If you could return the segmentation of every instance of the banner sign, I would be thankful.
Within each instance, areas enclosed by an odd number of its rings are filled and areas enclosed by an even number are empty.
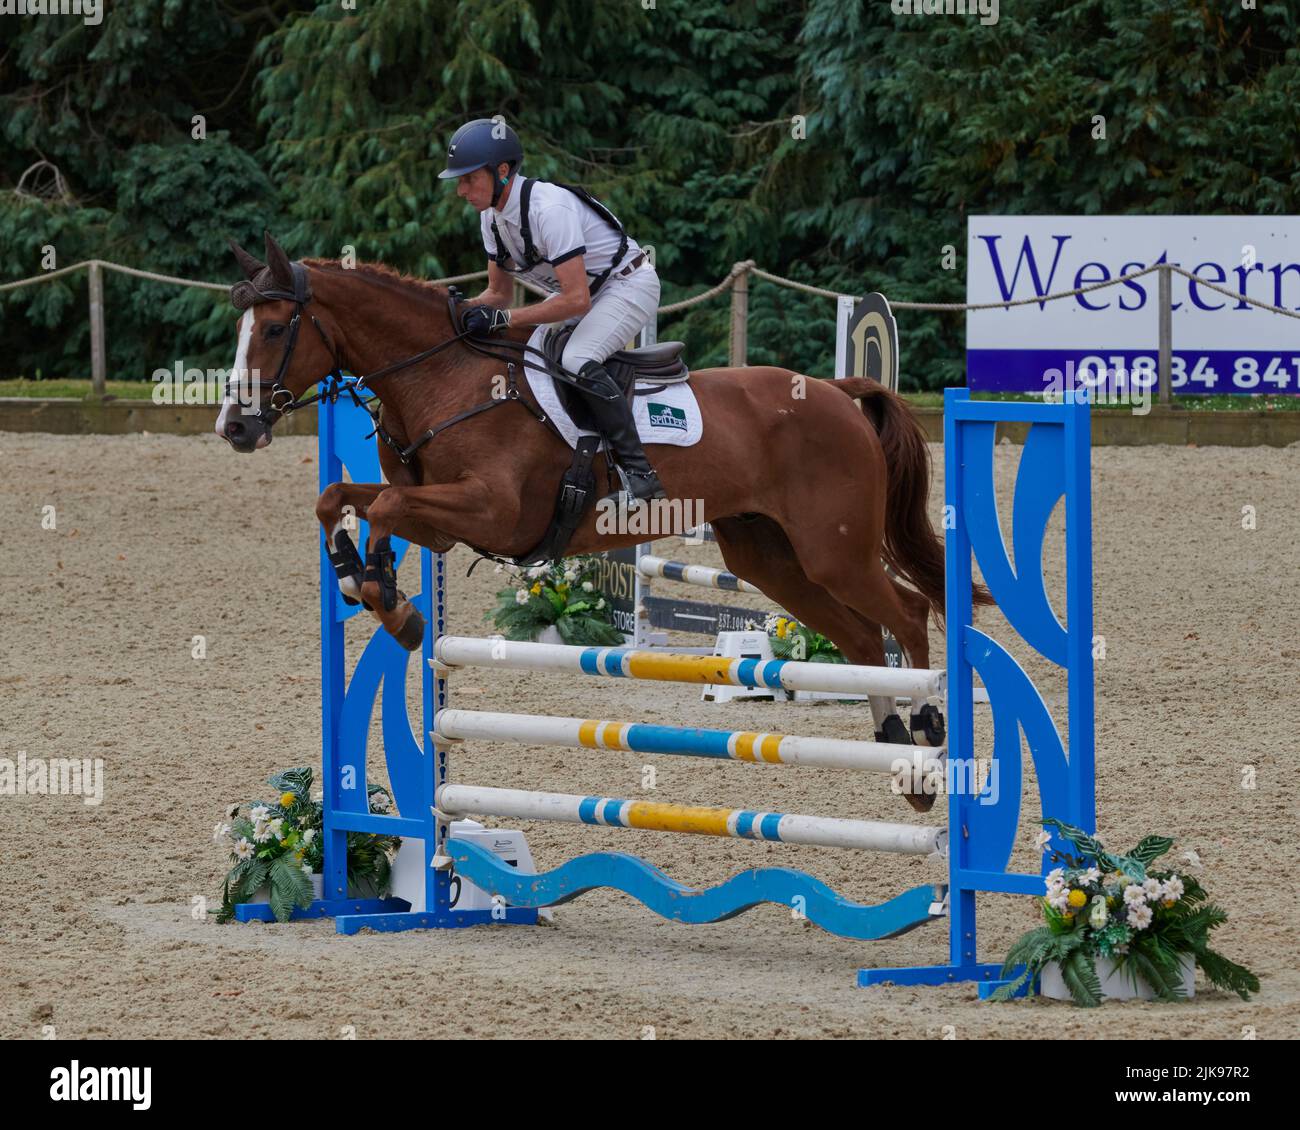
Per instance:
[[[1109,280],[1163,262],[1176,264],[1233,292],[1292,311],[1300,311],[1300,217],[1102,216],[975,216],[968,219],[967,302],[982,303],[1033,298]],[[1156,388],[1158,353],[1158,273],[1072,297],[1017,307],[967,312],[967,381],[973,391],[1040,392],[1069,373],[1094,386],[1149,392]],[[1189,394],[1300,394],[1300,321],[1255,307],[1173,273],[1172,282],[1173,391]]]

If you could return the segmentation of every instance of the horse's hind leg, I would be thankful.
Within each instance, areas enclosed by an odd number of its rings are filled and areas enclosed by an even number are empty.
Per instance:
[[[770,519],[760,517],[753,519],[716,519],[712,523],[727,569],[758,586],[763,593],[804,624],[831,639],[851,663],[882,667],[886,660],[881,625],[837,600],[830,592],[809,580],[782,529]],[[896,700],[888,696],[870,696],[869,703],[876,729],[875,740],[910,745],[912,739],[898,712]],[[934,792],[906,787],[903,794],[916,811],[927,811],[933,806]]]

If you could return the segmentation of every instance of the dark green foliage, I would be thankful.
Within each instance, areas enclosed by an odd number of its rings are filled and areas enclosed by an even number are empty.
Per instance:
[[[266,226],[297,256],[338,257],[344,249],[428,277],[483,268],[476,216],[437,175],[447,137],[467,117],[504,113],[525,139],[528,173],[584,184],[607,201],[642,243],[654,245],[668,303],[712,285],[742,258],[791,278],[853,293],[881,290],[894,300],[960,301],[964,293],[966,216],[979,213],[1295,213],[1300,202],[1300,169],[1294,160],[1300,66],[1296,6],[1076,0],[1006,9],[991,28],[971,18],[894,16],[887,3],[701,0],[689,5],[590,4],[584,0],[415,0],[342,8],[338,3],[233,5],[223,0],[139,0],[105,7],[100,27],[59,19],[8,20],[0,81],[0,281],[41,273],[40,248],[52,243],[61,265],[96,256],[166,273],[233,282],[224,236],[257,245]],[[105,282],[111,376],[148,378],[157,367],[229,365],[234,344],[222,296],[109,276]],[[86,375],[85,274],[0,296],[6,344],[0,375]],[[749,359],[823,376],[832,372],[833,301],[751,281]],[[900,312],[904,389],[962,383],[965,322],[960,315]],[[726,360],[729,309],[725,297],[663,320],[662,336],[683,338],[697,367]],[[44,202],[13,195],[22,172],[43,157],[62,170],[71,198]],[[206,116],[208,140],[192,139],[192,115]],[[1106,138],[1094,138],[1094,115],[1105,116]]]

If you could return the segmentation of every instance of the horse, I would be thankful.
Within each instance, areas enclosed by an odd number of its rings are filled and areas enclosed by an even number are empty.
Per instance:
[[[387,483],[334,483],[320,494],[315,509],[346,595],[361,602],[408,650],[420,647],[424,620],[396,586],[389,540],[393,534],[441,553],[460,543],[502,558],[524,555],[542,541],[573,451],[548,425],[524,380],[502,394],[504,361],[481,351],[493,341],[524,343],[533,329],[518,327],[471,343],[457,328],[448,289],[382,268],[313,258],[296,264],[267,232],[264,262],[231,243],[246,278],[231,291],[243,297],[235,371],[215,429],[236,451],[250,453],[270,443],[275,420],[312,399],[306,395],[327,374],[366,374],[364,383],[379,401],[379,459]],[[688,376],[703,420],[703,437],[692,447],[649,444],[647,453],[671,499],[689,501],[699,519],[710,522],[726,566],[810,628],[830,638],[854,664],[885,665],[882,625],[892,633],[913,667],[929,667],[928,617],[944,614],[944,551],[926,512],[931,462],[921,426],[905,400],[871,379],[822,380],[773,366],[697,369]],[[589,508],[563,555],[607,551],[646,540],[643,530],[611,531]],[[346,509],[370,523],[364,573],[343,527]],[[247,393],[270,389],[270,407],[250,413]],[[594,463],[598,483],[611,477],[602,453]],[[274,383],[248,376],[276,371]],[[990,602],[977,587],[976,603]]]

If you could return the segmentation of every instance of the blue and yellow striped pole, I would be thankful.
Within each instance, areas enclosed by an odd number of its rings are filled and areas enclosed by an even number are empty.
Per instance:
[[[946,852],[946,831],[942,828],[847,819],[661,803],[478,786],[444,785],[438,791],[438,809],[444,817],[479,815],[727,837],[817,846],[923,855]]]
[[[937,670],[686,655],[622,648],[601,648],[450,636],[442,636],[435,644],[434,670],[467,666],[565,672],[604,677],[615,677],[694,684],[709,684],[912,698],[915,703],[943,696],[946,685],[945,672]]]
[[[914,753],[934,757],[936,752],[924,747],[852,740],[784,735],[778,733],[733,731],[587,719],[449,709],[437,713],[434,739],[506,741],[530,744],[613,750],[889,773],[912,767]]]

